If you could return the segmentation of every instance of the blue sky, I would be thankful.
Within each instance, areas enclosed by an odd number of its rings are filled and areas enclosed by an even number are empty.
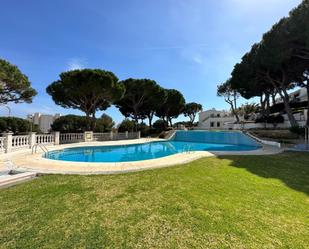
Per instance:
[[[282,17],[299,4],[302,0],[129,0],[125,1],[117,0],[110,1],[104,0],[52,0],[11,0],[1,2],[0,28],[1,32],[0,45],[0,57],[5,59],[18,66],[29,78],[38,93],[32,104],[11,105],[12,115],[23,117],[32,112],[71,114],[81,114],[79,111],[57,107],[45,92],[47,85],[58,78],[60,72],[78,68],[100,68],[114,72],[121,79],[132,78],[150,78],[156,80],[162,87],[179,89],[184,95],[187,102],[200,102],[205,110],[212,107],[220,109],[228,108],[223,99],[216,97],[216,86],[228,78],[234,66],[253,43],[259,41],[263,33]],[[105,111],[119,123],[124,117],[113,107]],[[7,110],[1,107],[0,115],[7,115]]]

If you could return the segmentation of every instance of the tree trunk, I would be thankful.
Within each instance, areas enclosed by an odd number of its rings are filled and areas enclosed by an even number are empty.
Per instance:
[[[285,108],[285,110],[288,116],[289,121],[292,127],[298,126],[298,123],[296,121],[291,108],[289,102],[289,96],[286,90],[284,89],[281,90],[283,91],[278,91],[280,95],[283,100]]]
[[[190,118],[191,127],[193,127],[194,122],[194,118]]]
[[[91,128],[91,116],[90,118],[91,113],[87,112],[86,114],[87,124],[87,130],[89,131]]]
[[[240,123],[240,121],[237,111],[236,95],[236,93],[234,93],[234,94],[234,98],[233,96],[234,100],[233,98],[234,105],[234,109],[233,106],[233,102],[232,105],[232,110],[236,118],[237,123]]]
[[[138,129],[138,118],[136,117],[134,117],[135,125],[135,130],[137,133]]]
[[[262,117],[265,117],[265,103],[263,99],[263,95],[261,95],[260,98],[261,111]]]
[[[309,126],[309,83],[307,80],[306,90],[307,88],[307,118],[306,125]]]
[[[168,120],[170,124],[171,127],[173,127],[172,120],[172,118],[168,118]]]
[[[276,103],[276,93],[272,93],[271,95],[272,99],[272,105],[275,105]]]
[[[96,120],[95,113],[92,113],[91,128],[91,129],[93,132],[96,126]]]
[[[282,80],[276,83],[275,82],[271,77],[268,71],[267,73],[267,77],[273,86],[277,91],[282,99],[284,103],[286,113],[287,113],[289,121],[292,127],[297,126],[298,126],[298,123],[296,121],[292,112],[292,110],[289,103],[289,96],[286,90],[287,86],[286,81],[286,76],[284,70],[282,70]],[[279,86],[276,84],[279,83]]]
[[[264,99],[263,101],[263,93],[260,97],[261,112],[264,122],[264,128],[268,127],[267,126],[267,123],[265,118],[266,116],[266,112],[265,103],[266,103]]]
[[[270,96],[267,92],[265,95],[265,100],[266,104],[265,113],[266,117],[269,117],[270,113]]]
[[[152,118],[148,117],[149,121],[149,127],[152,128]]]
[[[192,128],[194,126],[194,122],[196,117],[196,114],[191,114],[193,115],[189,116]]]
[[[134,118],[133,118],[135,122],[135,130],[137,133],[138,129],[138,112],[136,108],[134,107],[133,106],[134,112]]]
[[[152,128],[152,124],[153,114],[149,114],[151,115],[147,115],[148,121],[149,119],[149,127]]]
[[[266,120],[269,120],[270,112],[270,97],[268,93],[265,97],[266,98],[265,102],[266,100],[266,108],[265,112]],[[276,123],[276,126],[274,126],[275,129],[277,125]]]
[[[230,104],[232,111],[232,112],[236,119],[236,122],[239,123],[240,121],[239,117],[235,110],[234,106],[232,102],[227,102]]]

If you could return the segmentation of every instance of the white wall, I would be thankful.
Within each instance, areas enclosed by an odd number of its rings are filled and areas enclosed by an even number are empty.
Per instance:
[[[225,111],[221,111],[214,109],[210,109],[212,110],[209,110],[202,112],[199,113],[199,121],[198,128],[203,129],[224,129],[224,124],[228,122],[235,122],[236,120],[234,116],[232,116],[230,112]]]

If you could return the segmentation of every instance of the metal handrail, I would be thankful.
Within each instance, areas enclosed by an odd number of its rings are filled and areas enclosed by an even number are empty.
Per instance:
[[[182,153],[190,154],[190,153],[194,151],[191,151],[192,145],[187,144],[183,146],[183,150]]]
[[[49,151],[45,145],[41,143],[40,143],[33,145],[32,150],[32,154],[37,153],[37,147],[40,147],[44,153],[48,153]]]

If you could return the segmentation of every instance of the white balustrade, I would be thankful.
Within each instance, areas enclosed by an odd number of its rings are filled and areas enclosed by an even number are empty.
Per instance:
[[[27,147],[31,146],[29,144],[29,135],[24,135],[22,136],[12,136],[12,149],[15,149]]]
[[[119,132],[113,133],[109,132],[105,132],[103,133],[93,133],[93,140],[96,141],[101,141],[118,140],[135,139],[139,138],[139,133],[137,132]]]
[[[138,132],[134,132],[114,133],[109,132],[107,133],[93,133],[94,142],[95,141],[101,141],[118,140],[135,139],[140,138],[138,137],[139,133]]]
[[[83,133],[64,133],[59,135],[59,132],[55,132],[54,134],[40,134],[30,133],[30,135],[21,135],[15,136],[11,133],[3,133],[0,139],[0,153],[8,153],[14,150],[25,148],[29,148],[37,144],[50,144],[69,143],[84,142],[86,135]],[[105,141],[116,140],[137,139],[141,137],[139,132],[130,132],[118,133],[108,132],[106,133],[93,133],[90,139],[92,141]]]
[[[54,142],[54,135],[50,134],[39,134],[41,135],[36,135],[36,143],[39,144],[53,144]]]
[[[84,138],[84,134],[82,133],[62,133],[64,134],[60,134],[60,143],[64,143],[77,142],[82,142]]]
[[[114,136],[114,140],[123,140],[127,139],[127,133],[115,133]]]
[[[5,137],[0,137],[0,153],[1,153],[5,152],[5,148],[4,145],[5,141]]]
[[[139,139],[140,137],[140,132],[132,132],[128,133],[128,139]]]
[[[111,135],[111,133],[109,132],[107,133],[93,133],[93,137],[94,141],[105,141],[112,140]]]

